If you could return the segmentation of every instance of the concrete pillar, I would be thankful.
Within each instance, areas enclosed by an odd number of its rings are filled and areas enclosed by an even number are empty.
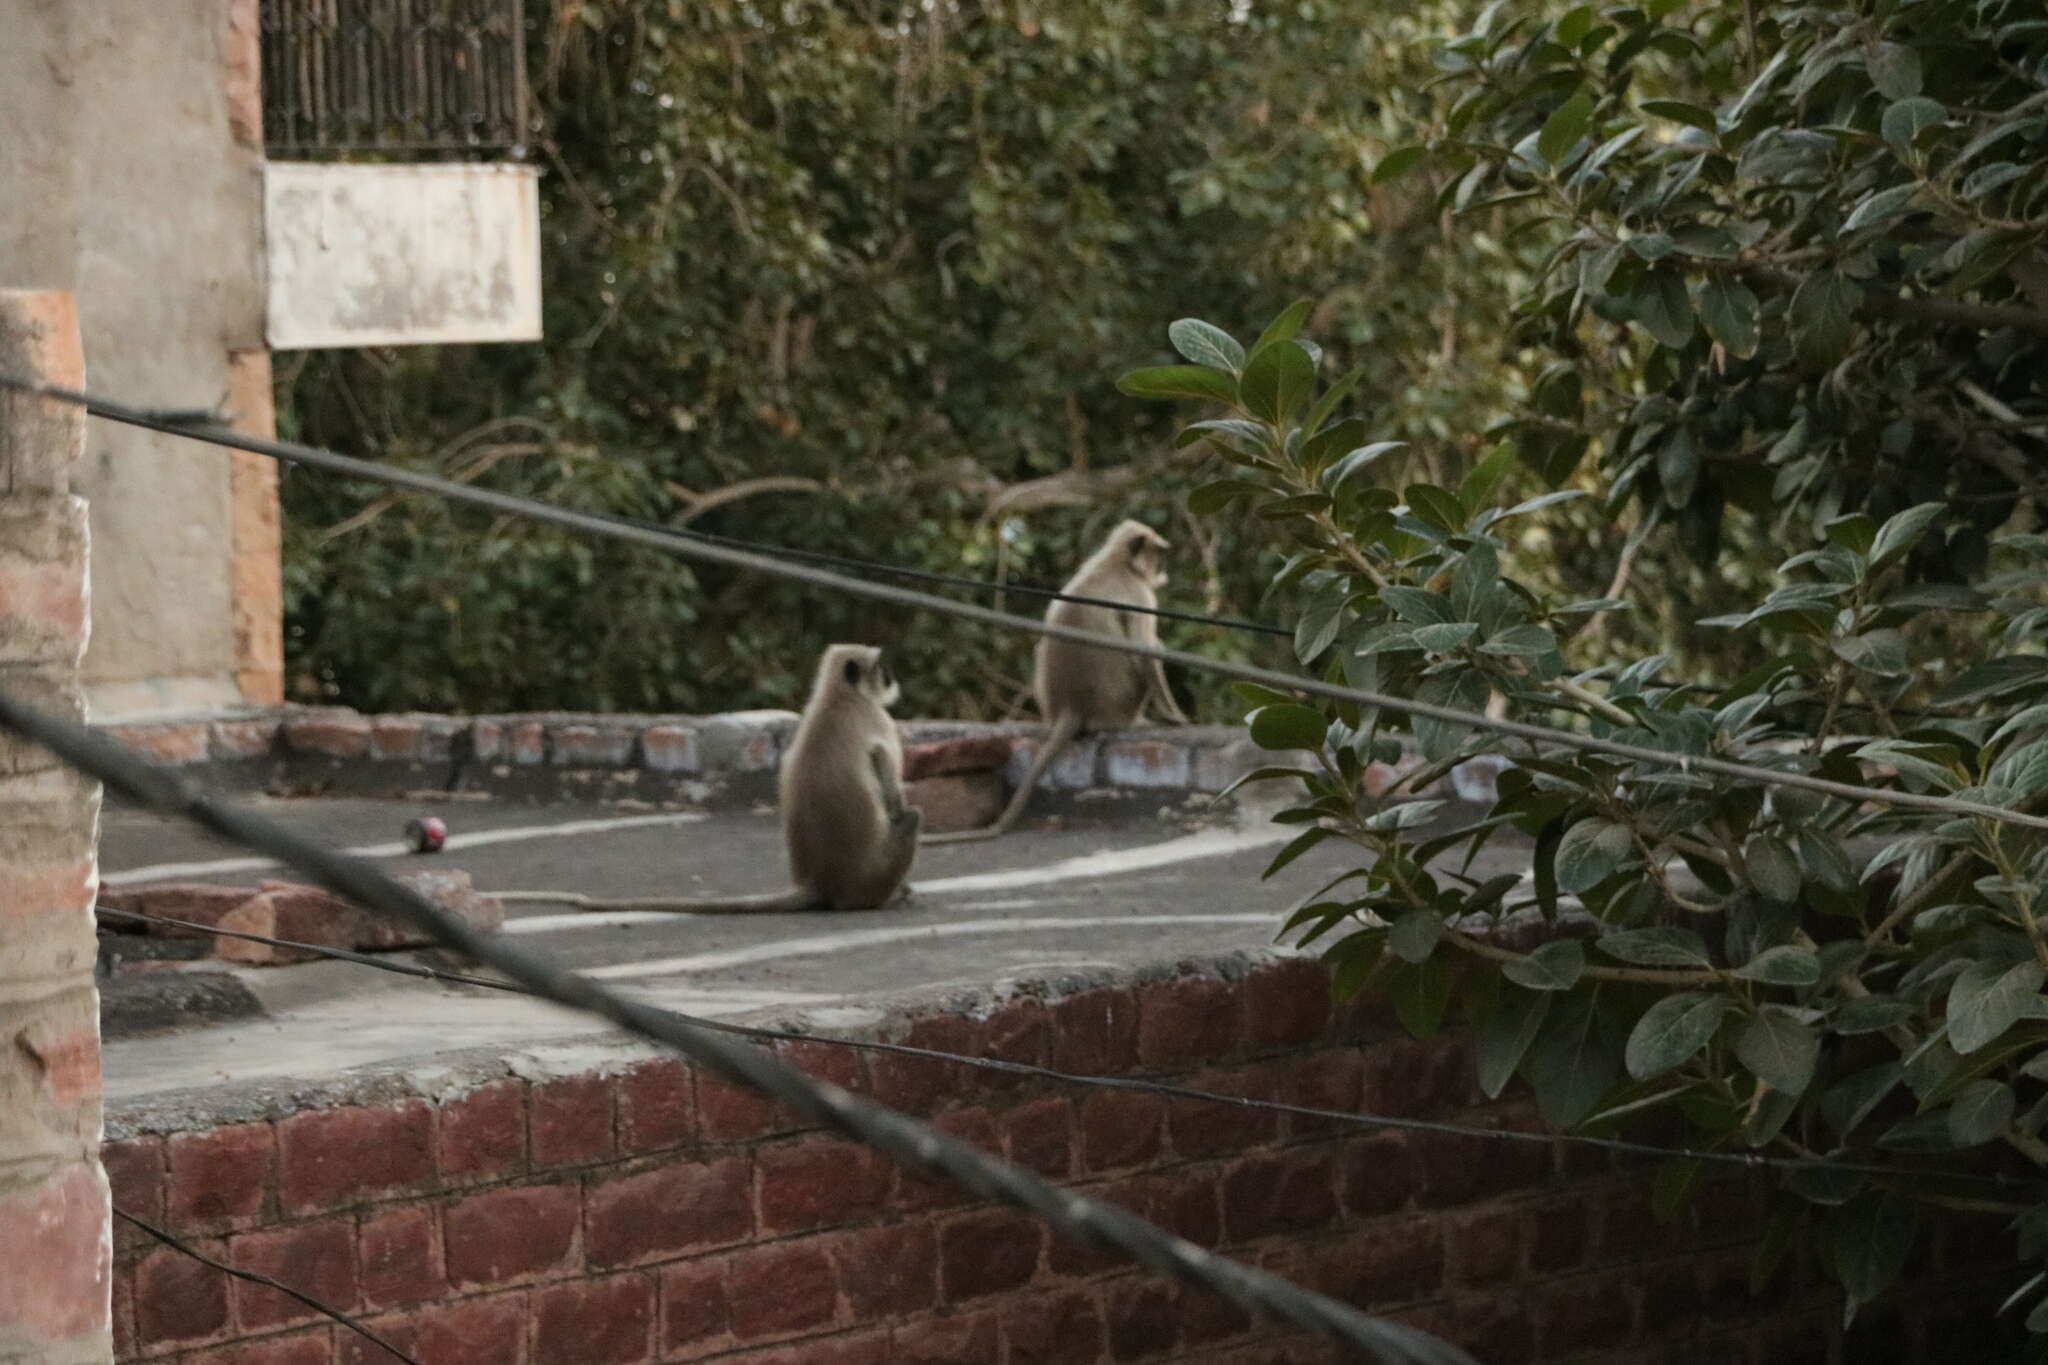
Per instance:
[[[230,461],[230,511],[232,534],[231,598],[237,686],[243,701],[273,705],[283,701],[281,544],[278,467],[270,458],[237,451],[224,453]],[[264,155],[261,93],[260,0],[227,0],[223,71],[229,126],[236,154],[260,168]],[[271,364],[268,349],[252,348],[230,350],[227,404],[237,431],[266,438],[276,436]]]
[[[266,456],[229,450],[230,488],[233,563],[231,589],[238,688],[244,701],[273,705],[283,702],[283,667],[281,538],[278,464]],[[276,436],[270,352],[256,348],[230,353],[228,405],[237,431],[266,438]]]
[[[99,789],[38,748],[0,736],[0,1365],[101,1365],[112,1360],[109,1299],[111,1245],[107,1183],[98,1158],[102,1112],[93,915]],[[68,487],[84,441],[84,414],[74,406],[0,392],[0,688],[77,719],[85,710],[79,675],[89,622],[86,506]],[[82,349],[72,295],[62,291],[0,291],[0,372],[73,387],[84,383]]]

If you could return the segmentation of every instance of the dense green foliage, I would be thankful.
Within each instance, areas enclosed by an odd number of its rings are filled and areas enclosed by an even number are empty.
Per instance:
[[[1141,515],[1176,541],[1175,603],[1254,614],[1269,537],[1212,531],[1180,511],[1184,492],[1215,473],[1212,452],[1172,450],[1162,413],[1134,409],[1107,381],[1161,318],[1196,309],[1246,316],[1313,292],[1325,344],[1368,367],[1362,392],[1393,430],[1442,441],[1438,458],[1462,466],[1481,440],[1469,422],[1502,412],[1517,379],[1497,362],[1502,300],[1463,285],[1467,257],[1514,264],[1483,239],[1440,254],[1427,277],[1413,271],[1443,227],[1429,203],[1372,189],[1368,168],[1404,115],[1378,93],[1420,89],[1432,16],[1375,16],[1362,32],[1356,5],[1318,0],[1236,18],[1213,0],[1078,0],[879,8],[847,0],[768,5],[739,0],[531,0],[530,48],[543,170],[546,345],[321,353],[281,372],[284,419],[300,437],[567,503],[780,543],[1021,582],[1057,583],[1115,520]],[[675,563],[520,523],[496,522],[295,472],[286,485],[293,692],[370,707],[704,709],[793,703],[822,641],[871,640],[893,650],[910,714],[994,715],[1012,704],[1028,674],[1029,642]],[[1232,656],[1263,649],[1256,638],[1172,626],[1170,641]]]
[[[1289,311],[1250,346],[1192,319],[1170,333],[1189,365],[1127,374],[1126,391],[1222,406],[1184,436],[1228,450],[1240,470],[1192,495],[1199,510],[1254,509],[1297,547],[1276,581],[1295,604],[1299,662],[1355,687],[1569,728],[1672,755],[1656,763],[1504,738],[1479,726],[1249,689],[1251,737],[1290,758],[1256,780],[1291,783],[1301,802],[1278,818],[1304,827],[1274,868],[1334,839],[1361,851],[1288,924],[1300,941],[1324,945],[1342,989],[1384,989],[1418,1034],[1454,1014],[1474,1022],[1487,1094],[1522,1076],[1551,1122],[1605,1131],[1649,1109],[1680,1116],[1692,1144],[1808,1158],[1759,1261],[1765,1275],[1804,1225],[1855,1307],[1881,1294],[1909,1260],[1927,1201],[2002,1214],[2032,1270],[2048,1266],[2048,1140],[2048,842],[2038,827],[1772,785],[1682,761],[1712,758],[2037,816],[2048,807],[2048,540],[2035,530],[2048,314],[2048,25],[2037,4],[1882,0],[1840,5],[1666,3],[1532,15],[1506,4],[1440,50],[1439,103],[1376,172],[1384,184],[1417,183],[1459,213],[1505,214],[1550,257],[1514,309],[1544,364],[1497,451],[1458,482],[1401,479],[1375,421],[1339,417],[1350,390]],[[1524,548],[1523,526],[1584,489],[1504,505],[1498,483],[1515,462],[1551,483],[1591,482],[1608,508],[1726,575],[1720,593],[1752,600],[1717,614],[1661,583],[1640,593],[1758,662],[1739,676],[1683,676],[1663,652],[1604,667],[1586,621],[1623,616],[1627,601],[1563,599]],[[1397,752],[1404,736],[1428,761],[1414,788],[1477,754],[1501,759],[1498,802],[1480,823],[1444,830],[1441,802],[1382,803],[1367,796],[1370,765]],[[1535,839],[1534,877],[1473,881],[1457,857],[1509,828]],[[2016,1283],[2016,1317],[2048,1331],[2047,1275]],[[1681,1208],[1703,1169],[1680,1161],[1663,1174],[1659,1205]]]

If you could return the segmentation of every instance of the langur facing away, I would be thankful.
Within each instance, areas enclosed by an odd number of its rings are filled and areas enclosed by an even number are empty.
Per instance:
[[[800,723],[779,771],[779,801],[793,888],[783,893],[722,899],[599,899],[574,893],[538,892],[498,893],[500,900],[562,903],[593,911],[656,911],[711,914],[880,908],[900,898],[917,849],[922,813],[905,804],[901,787],[902,751],[897,727],[887,710],[900,691],[876,647],[836,643],[824,651]]]
[[[1000,817],[986,827],[925,838],[927,845],[993,838],[1007,831],[1018,820],[1041,777],[1076,735],[1091,731],[1132,727],[1155,705],[1169,724],[1189,723],[1171,696],[1160,661],[1047,637],[1036,646],[1034,684],[1038,705],[1050,728],[1028,770]],[[1113,600],[1147,608],[1157,606],[1156,590],[1168,580],[1164,561],[1170,543],[1142,522],[1125,519],[1061,589],[1065,594]],[[1057,599],[1046,612],[1047,623],[1076,628],[1148,645],[1158,644],[1155,616]]]

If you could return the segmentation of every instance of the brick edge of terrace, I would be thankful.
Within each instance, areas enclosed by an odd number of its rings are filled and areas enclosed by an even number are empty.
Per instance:
[[[699,716],[548,712],[468,717],[417,713],[369,715],[341,708],[287,706],[258,712],[102,724],[100,730],[166,764],[201,772],[228,785],[286,794],[383,795],[420,790],[470,791],[531,800],[679,801],[710,806],[741,806],[772,798],[775,770],[797,724],[795,712],[756,710]],[[1118,792],[1153,799],[1214,797],[1256,767],[1310,761],[1306,754],[1261,750],[1236,726],[1186,726],[1105,732],[1078,738],[1041,783],[1053,796]],[[1022,776],[1044,731],[1038,724],[903,721],[907,780],[930,801],[965,809],[985,807]],[[1490,803],[1498,762],[1478,757],[1413,794]],[[1393,764],[1371,764],[1367,785],[1381,793],[1422,765],[1412,752]]]

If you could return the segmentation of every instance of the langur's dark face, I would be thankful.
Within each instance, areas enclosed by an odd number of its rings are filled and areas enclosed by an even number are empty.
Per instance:
[[[898,699],[900,688],[878,650],[869,648],[856,653],[846,646],[842,651],[846,654],[839,666],[844,685],[874,699],[878,705],[887,708]]]
[[[1141,534],[1133,534],[1130,551],[1132,568],[1141,580],[1154,587],[1163,586],[1168,580],[1166,561],[1170,544],[1154,533],[1147,531]]]

